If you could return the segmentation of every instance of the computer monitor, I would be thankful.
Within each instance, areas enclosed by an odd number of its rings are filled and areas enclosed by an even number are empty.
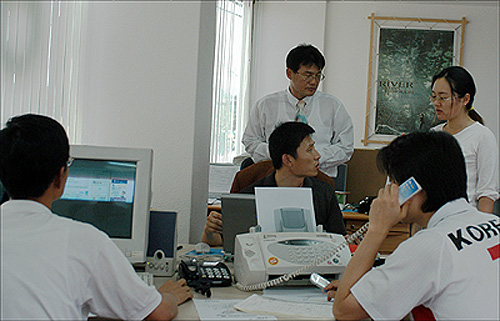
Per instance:
[[[145,262],[148,242],[150,206],[151,200],[151,184],[153,151],[149,149],[123,148],[78,145],[71,145],[70,154],[74,160],[69,169],[69,173],[64,192],[61,198],[53,203],[52,210],[56,214],[89,223],[108,234],[115,244],[120,248],[131,263]]]

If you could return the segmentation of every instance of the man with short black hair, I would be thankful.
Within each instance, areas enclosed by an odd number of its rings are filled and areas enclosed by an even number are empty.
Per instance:
[[[312,191],[316,223],[323,225],[324,231],[345,235],[346,231],[341,211],[334,190],[332,186],[314,177],[318,174],[320,155],[315,147],[315,143],[311,136],[314,132],[312,126],[299,122],[287,122],[280,125],[274,130],[269,139],[269,149],[275,171],[271,174],[259,180],[253,184],[241,190],[241,193],[255,193],[255,187],[309,187]],[[214,211],[208,217],[201,240],[213,246],[222,246],[222,215]]]
[[[337,166],[347,162],[353,154],[354,146],[353,124],[350,116],[341,101],[332,95],[317,91],[320,81],[324,79],[323,69],[325,65],[325,60],[322,54],[315,46],[303,44],[292,49],[288,54],[286,60],[286,75],[290,82],[288,89],[267,95],[258,101],[252,110],[242,140],[246,150],[256,163],[270,158],[268,147],[269,137],[277,125],[286,121],[300,121],[308,124],[316,130],[314,138],[319,152],[322,156],[320,162],[320,169],[331,177],[337,177]]]
[[[0,319],[39,320],[87,320],[89,313],[105,318],[129,320],[172,320],[177,314],[177,306],[193,296],[184,280],[168,281],[158,290],[151,288],[139,278],[130,263],[106,234],[89,225],[58,216],[51,212],[52,202],[60,198],[64,190],[70,164],[69,142],[64,129],[57,121],[45,116],[28,114],[11,118],[0,132],[0,178],[11,199],[1,206],[1,259],[0,273],[2,277],[0,299]]]
[[[378,320],[402,320],[411,310],[414,320],[498,320],[500,313],[500,220],[497,216],[480,212],[467,202],[465,161],[460,146],[454,137],[444,132],[431,131],[400,136],[380,151],[377,157],[378,166],[389,176],[392,183],[379,191],[378,197],[371,205],[368,231],[347,267],[339,283],[335,280],[327,286],[330,299],[336,291],[333,309],[334,317],[339,320],[371,319]],[[384,265],[372,269],[378,250],[392,227],[401,221],[416,223],[424,228],[402,243],[386,260]],[[423,189],[401,206],[398,200],[399,186],[412,176]]]

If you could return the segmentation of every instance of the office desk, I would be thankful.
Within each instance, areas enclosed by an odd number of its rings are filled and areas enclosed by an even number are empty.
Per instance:
[[[228,287],[212,287],[211,290],[212,296],[208,298],[198,293],[191,289],[194,296],[193,299],[220,300],[225,300],[229,299],[236,300],[243,300],[252,295],[253,294],[262,294],[262,291],[246,292],[241,291],[232,285]],[[193,300],[189,300],[178,307],[178,315],[174,320],[184,321],[193,320],[200,320],[198,314],[195,304]],[[168,277],[155,277],[154,282],[157,289],[165,282],[172,278]],[[88,321],[119,321],[117,320],[104,318],[92,316],[93,317],[89,317]],[[287,320],[280,317],[279,320]]]
[[[229,299],[238,300],[243,300],[252,295],[253,294],[262,294],[262,291],[246,292],[238,290],[235,286],[230,286],[228,287],[211,287],[211,297],[209,298],[191,289],[193,294],[193,299],[220,300],[225,300]],[[198,313],[193,300],[189,300],[178,307],[178,315],[175,320],[199,320]],[[177,252],[177,263],[179,263],[182,255],[194,249],[194,244],[182,244],[182,249]],[[154,282],[157,289],[166,281],[170,279],[170,277],[154,277]],[[232,276],[234,277],[233,264],[230,262],[225,262],[231,271]]]
[[[192,290],[195,299],[218,300],[225,300],[229,299],[236,300],[243,300],[252,295],[253,294],[262,294],[262,291],[248,292],[241,291],[232,285],[228,287],[212,287],[211,290],[212,294],[210,298],[208,298]],[[183,304],[178,307],[178,315],[175,320],[199,320],[198,313],[195,305],[193,300],[189,300]],[[155,277],[155,286],[158,288],[166,281],[170,278],[164,277]]]
[[[191,288],[193,295],[193,299],[206,300],[244,300],[254,294],[262,295],[263,291],[257,291],[247,292],[239,290],[234,286],[224,287],[211,287],[211,297],[209,298],[196,292]],[[189,300],[178,307],[178,315],[175,320],[200,320],[196,306],[193,300]],[[179,262],[180,258],[184,254],[194,249],[194,245],[190,244],[187,245],[183,244],[183,248],[177,252],[178,257],[177,262]],[[169,277],[154,277],[155,286],[158,288],[166,281],[170,279]],[[277,320],[297,320],[297,317],[278,316]],[[224,262],[230,270],[233,277],[234,277],[233,262]]]

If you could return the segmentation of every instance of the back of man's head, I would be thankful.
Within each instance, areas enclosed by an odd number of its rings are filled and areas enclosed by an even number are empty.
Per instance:
[[[7,123],[5,128],[0,131],[0,179],[12,199],[28,199],[42,196],[59,172],[62,167],[66,166],[69,156],[69,143],[64,128],[56,121],[46,116],[31,114],[28,114],[11,118]]]
[[[315,47],[311,45],[301,44],[289,51],[286,60],[286,67],[291,69],[294,73],[298,71],[302,65],[307,67],[315,65],[321,70],[325,67],[325,59],[322,53]]]
[[[271,134],[269,138],[269,149],[270,155],[274,168],[277,170],[282,167],[282,155],[288,154],[295,158],[297,157],[297,150],[304,139],[314,133],[314,129],[310,126],[301,122],[292,122],[283,123],[277,126],[275,130]]]
[[[397,137],[393,142],[380,150],[377,156],[377,162],[379,169],[387,174],[396,183],[401,184],[409,178],[413,176],[427,194],[427,201],[421,206],[424,212],[436,211],[446,203],[462,197],[467,199],[466,190],[466,168],[463,153],[456,139],[448,133],[440,131],[430,131],[428,132],[417,132]]]

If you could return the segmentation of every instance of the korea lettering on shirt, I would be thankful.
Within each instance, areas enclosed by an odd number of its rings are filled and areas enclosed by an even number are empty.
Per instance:
[[[447,235],[450,240],[455,246],[458,251],[462,251],[465,247],[472,246],[480,243],[493,237],[498,237],[500,234],[500,222],[498,219],[494,219],[475,225],[470,225],[464,228],[458,228],[455,232],[451,232]],[[487,249],[493,261],[500,258],[500,243],[496,245]]]

